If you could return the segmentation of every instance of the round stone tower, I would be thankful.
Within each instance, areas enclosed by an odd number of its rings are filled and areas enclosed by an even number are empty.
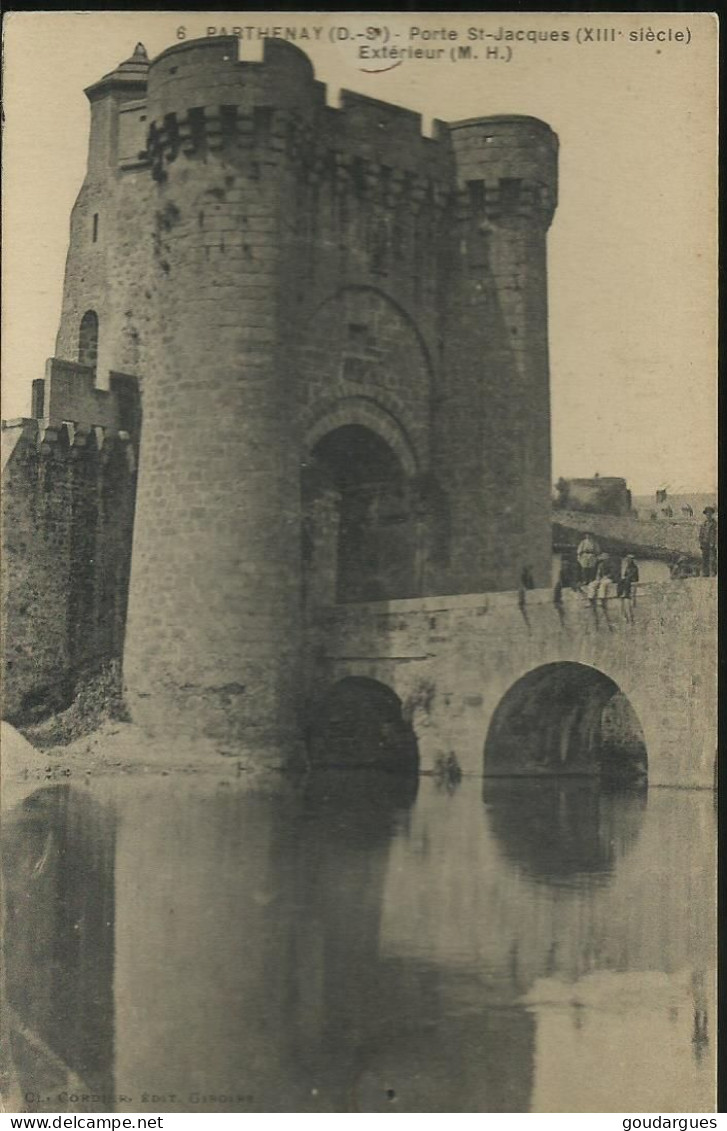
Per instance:
[[[294,761],[300,741],[299,705],[301,534],[296,385],[289,361],[290,289],[296,274],[296,253],[286,225],[291,193],[295,192],[295,137],[313,111],[318,92],[307,56],[289,44],[266,40],[263,63],[237,62],[237,39],[227,37],[185,42],[162,53],[149,66],[147,97],[147,153],[153,185],[146,224],[149,240],[143,361],[143,424],[124,673],[132,717],[151,727],[205,734],[254,754],[256,764],[282,765]]]
[[[449,128],[455,156],[465,250],[465,276],[472,291],[473,310],[483,303],[488,356],[485,372],[498,387],[493,394],[504,396],[508,420],[499,415],[498,432],[508,446],[502,456],[503,475],[496,478],[507,513],[494,537],[504,560],[532,568],[535,586],[549,586],[551,575],[551,464],[546,237],[557,203],[558,138],[548,125],[533,117],[506,115],[450,123]],[[508,579],[508,588],[518,584],[517,572]]]

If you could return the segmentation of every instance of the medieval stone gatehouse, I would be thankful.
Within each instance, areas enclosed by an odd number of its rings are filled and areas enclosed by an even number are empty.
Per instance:
[[[525,564],[542,586],[550,575],[550,440],[545,238],[557,201],[557,138],[546,124],[530,117],[501,116],[435,124],[432,137],[423,136],[417,113],[346,91],[332,109],[307,57],[291,44],[267,39],[262,63],[239,62],[237,39],[224,37],[180,43],[150,62],[143,48],[86,91],[92,109],[88,169],[72,215],[60,331],[45,382],[35,382],[32,420],[9,422],[6,521],[9,553],[4,601],[9,661],[5,690],[10,716],[56,683],[122,648],[128,702],[135,719],[243,740],[262,750],[298,736],[306,688],[306,629],[326,604],[514,588]]]

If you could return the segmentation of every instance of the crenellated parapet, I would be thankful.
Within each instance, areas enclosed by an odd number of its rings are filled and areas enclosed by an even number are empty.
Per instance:
[[[537,119],[524,116],[511,115],[467,120],[450,124],[449,128],[456,162],[459,217],[463,219],[476,219],[495,224],[526,220],[544,229],[550,225],[557,205],[557,179],[558,139],[547,124]]]
[[[336,193],[352,192],[373,198],[393,209],[400,199],[415,211],[429,201],[437,209],[449,206],[453,180],[453,167],[447,127],[437,121],[433,137],[423,136],[421,116],[410,110],[348,91],[341,91],[339,108],[328,105],[325,85],[316,80],[308,57],[291,43],[265,39],[263,62],[237,60],[238,40],[231,36],[176,44],[151,62],[148,72],[148,88],[144,102],[129,102],[122,110],[126,132],[136,129],[137,146],[125,141],[121,168],[149,168],[155,181],[164,182],[174,161],[217,154],[256,178],[287,165],[305,185],[328,185]]]
[[[217,153],[257,178],[266,168],[273,176],[285,164],[305,186],[328,187],[336,196],[352,194],[363,200],[372,200],[392,210],[402,205],[415,214],[428,205],[438,211],[449,208],[453,198],[452,178],[440,163],[410,159],[406,165],[400,156],[390,156],[394,164],[386,164],[381,154],[365,155],[348,141],[346,146],[337,147],[335,137],[326,140],[319,129],[294,112],[283,110],[247,113],[232,104],[209,108],[190,108],[181,114],[169,113],[160,124],[153,122],[149,128],[146,150],[139,157],[149,164],[154,180],[165,181],[170,164],[179,159],[195,157],[205,158],[208,153]]]
[[[45,378],[33,381],[32,416],[47,433],[71,429],[73,435],[84,435],[89,432],[106,437],[106,445],[112,437],[120,434],[132,438],[138,445],[140,421],[140,403],[137,377],[128,374],[110,373],[108,389],[99,388],[96,383],[96,370],[92,366],[51,357],[46,364]]]
[[[149,128],[146,150],[139,156],[149,164],[154,180],[165,181],[169,166],[179,158],[204,157],[210,152],[222,155],[259,176],[261,167],[274,172],[284,164],[293,171],[302,183],[312,186],[328,186],[335,195],[354,194],[361,199],[372,200],[391,210],[403,205],[415,214],[428,204],[439,212],[449,207],[453,198],[451,181],[438,164],[388,165],[379,156],[364,156],[349,144],[346,148],[338,148],[322,139],[316,127],[291,111],[271,110],[265,113],[245,113],[232,104],[209,108],[191,108],[180,114],[171,113],[159,124],[153,122]]]
[[[253,177],[276,176],[284,164],[307,186],[325,186],[338,195],[351,193],[393,210],[401,203],[415,213],[430,205],[436,211],[456,209],[458,218],[498,224],[527,220],[547,229],[557,206],[557,137],[545,123],[527,116],[507,115],[449,123],[435,122],[431,138],[423,135],[421,115],[408,109],[343,89],[337,108],[328,104],[326,86],[316,79],[309,59],[297,46],[278,39],[265,39],[263,61],[238,60],[239,39],[223,36],[176,43],[150,62],[140,44],[132,57],[86,92],[94,104],[107,93],[124,94],[119,106],[119,169],[149,169],[154,180],[164,182],[174,161],[219,154]]]
[[[473,220],[488,225],[496,225],[525,220],[546,230],[552,221],[556,204],[551,188],[538,181],[528,181],[521,178],[500,178],[496,181],[472,180],[464,188],[460,188],[456,195],[458,218],[463,221]]]
[[[153,121],[149,126],[145,151],[139,156],[148,162],[155,180],[161,181],[166,178],[168,166],[180,157],[204,157],[208,154],[224,151],[227,156],[234,154],[238,160],[265,157],[269,164],[277,164],[282,156],[295,156],[295,146],[287,114],[281,111],[249,112],[233,103],[209,107],[190,107],[180,112],[170,112],[160,121]]]
[[[50,462],[57,467],[64,466],[71,469],[85,463],[101,471],[112,464],[124,474],[135,475],[137,465],[136,447],[129,433],[100,427],[80,426],[68,421],[61,424],[50,424],[46,421],[30,418],[19,418],[1,422],[4,478],[3,491],[12,490],[12,477],[17,467],[29,468],[32,464],[41,479],[44,466]],[[22,485],[26,489],[35,489],[36,485],[29,479]]]

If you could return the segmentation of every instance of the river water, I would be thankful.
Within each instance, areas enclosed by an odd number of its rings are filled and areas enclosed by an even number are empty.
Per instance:
[[[466,779],[458,784],[356,771],[321,774],[273,790],[212,776],[120,778],[43,787],[8,796],[3,827],[5,991],[4,1079],[7,1109],[35,1111],[474,1112],[705,1112],[714,1110],[715,816],[713,795],[697,791],[603,792],[587,780],[522,782]]]

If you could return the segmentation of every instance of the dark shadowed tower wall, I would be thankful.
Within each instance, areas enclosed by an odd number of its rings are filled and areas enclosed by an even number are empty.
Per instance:
[[[551,571],[551,478],[546,236],[557,202],[557,137],[545,123],[533,118],[513,115],[451,123],[449,127],[456,161],[462,264],[457,315],[462,319],[461,344],[463,374],[477,372],[481,385],[478,403],[482,416],[483,478],[480,484],[480,506],[485,518],[484,588],[514,588],[523,565],[531,565],[536,586],[549,586]]]

